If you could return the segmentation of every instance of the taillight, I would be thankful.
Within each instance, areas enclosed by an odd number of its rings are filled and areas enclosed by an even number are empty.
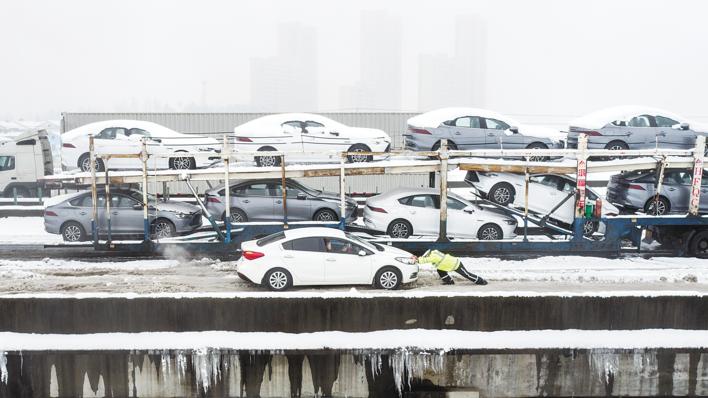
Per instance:
[[[367,206],[371,211],[383,213],[387,213],[387,211],[385,209],[368,205]]]
[[[70,143],[63,143],[62,147],[63,146],[65,148],[76,148],[75,145],[74,145]]]
[[[221,203],[221,201],[216,197],[212,196],[208,196],[207,198],[207,202],[210,203]]]
[[[581,133],[586,135],[589,136],[602,136],[602,133],[601,133],[597,131],[582,131]]]
[[[252,142],[252,140],[250,138],[246,137],[236,137],[236,141],[241,142]]]
[[[247,259],[248,260],[254,260],[256,259],[264,256],[264,253],[253,251],[251,251],[247,250],[243,252],[243,257]]]
[[[644,191],[646,190],[643,186],[636,184],[629,184],[628,187],[628,189],[631,189]]]
[[[420,134],[431,135],[431,134],[428,130],[415,128],[409,128],[409,131],[413,133]]]
[[[54,212],[49,210],[46,210],[44,214],[46,216],[56,216],[58,215]]]

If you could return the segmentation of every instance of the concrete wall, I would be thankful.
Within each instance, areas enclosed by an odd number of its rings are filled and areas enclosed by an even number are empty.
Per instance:
[[[576,350],[559,350],[514,350],[435,353],[402,351],[388,352],[344,352],[326,351],[304,352],[191,351],[127,352],[16,352],[0,354],[0,363],[5,362],[5,367],[0,367],[0,398],[55,397],[326,397],[473,397],[478,395],[484,397],[584,396],[591,397],[614,396],[708,396],[708,350]]]

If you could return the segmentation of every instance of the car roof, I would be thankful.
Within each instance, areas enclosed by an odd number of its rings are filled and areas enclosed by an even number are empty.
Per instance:
[[[446,121],[465,116],[476,116],[500,120],[518,127],[519,123],[507,116],[490,110],[478,108],[464,107],[449,107],[447,108],[442,108],[423,113],[407,120],[408,125],[419,127],[437,127]]]
[[[254,119],[235,127],[233,133],[246,135],[256,133],[258,131],[248,131],[249,129],[264,128],[272,128],[286,122],[295,120],[302,121],[310,120],[324,124],[328,124],[332,127],[337,126],[345,126],[341,123],[321,115],[305,113],[283,113],[279,114],[273,114],[264,116]]]
[[[304,227],[302,228],[297,228],[285,231],[285,235],[288,239],[309,237],[316,236],[326,236],[344,238],[345,236],[343,231],[339,229],[330,227]]]
[[[574,127],[589,128],[601,128],[610,123],[618,120],[627,121],[633,117],[646,114],[654,116],[659,115],[669,117],[684,123],[686,119],[672,112],[666,110],[640,105],[626,105],[624,106],[617,106],[595,111],[570,121],[569,125]]]
[[[247,183],[272,183],[274,182],[280,184],[282,180],[279,178],[264,178],[260,179],[250,179],[236,180],[230,181],[230,186],[235,186]],[[208,193],[212,193],[224,189],[225,185],[226,184],[222,183],[206,191]],[[303,184],[296,180],[291,178],[286,178],[286,184],[290,183],[295,184],[309,188],[307,185]]]
[[[139,120],[117,119],[96,122],[83,125],[66,132],[62,136],[63,139],[72,139],[82,135],[97,134],[103,129],[111,127],[138,128],[152,132],[167,133],[170,135],[182,135],[182,134],[167,127],[153,122]]]

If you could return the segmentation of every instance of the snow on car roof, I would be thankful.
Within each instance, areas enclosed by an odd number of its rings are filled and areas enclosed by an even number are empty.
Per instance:
[[[294,120],[301,121],[305,121],[309,120],[318,122],[331,127],[340,126],[345,127],[343,124],[326,117],[317,114],[301,113],[284,113],[280,114],[273,114],[264,116],[254,119],[235,127],[234,129],[234,133],[250,133],[257,129],[270,128],[278,127],[283,123]]]
[[[315,236],[323,235],[335,237],[344,237],[344,232],[340,229],[329,227],[303,227],[285,231],[286,238],[297,238]]]
[[[477,116],[501,120],[512,126],[517,126],[520,124],[513,119],[505,115],[500,114],[496,112],[484,109],[467,107],[451,107],[447,108],[442,108],[421,114],[408,119],[408,125],[419,127],[436,127],[449,120],[464,116]]]
[[[638,105],[629,105],[625,106],[618,106],[604,109],[593,112],[581,117],[574,119],[569,122],[569,126],[600,129],[609,123],[619,120],[626,121],[633,117],[645,114],[656,116],[657,115],[665,116],[676,120],[680,122],[685,121],[685,118],[668,111],[661,109]]]
[[[182,134],[157,123],[138,120],[129,120],[119,119],[117,120],[108,120],[86,124],[68,131],[62,135],[62,139],[72,139],[82,135],[93,134],[99,133],[102,129],[110,127],[141,128],[156,136],[181,136]]]

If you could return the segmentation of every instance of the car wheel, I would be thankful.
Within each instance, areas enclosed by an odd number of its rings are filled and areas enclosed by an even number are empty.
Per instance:
[[[157,238],[167,238],[172,237],[176,235],[176,230],[174,225],[171,221],[161,218],[156,220],[153,224],[154,236]]]
[[[537,142],[538,143],[533,143],[528,146],[527,145],[527,149],[548,149],[547,145]],[[530,156],[528,161],[538,162],[542,161],[546,161],[550,159],[549,157],[541,156]]]
[[[387,230],[388,235],[393,238],[398,238],[405,239],[409,237],[413,234],[413,229],[411,224],[407,220],[398,219],[390,223]]]
[[[693,256],[701,258],[708,258],[708,231],[702,231],[695,235],[692,239],[690,245],[690,252]]]
[[[339,219],[337,215],[333,210],[329,209],[322,209],[317,211],[314,215],[313,219],[314,221],[325,222],[335,222],[339,221]]]
[[[402,282],[402,277],[401,272],[397,269],[393,267],[384,267],[377,272],[374,283],[377,288],[388,290],[395,290],[399,288]]]
[[[170,158],[168,164],[169,162],[169,168],[175,170],[188,170],[196,168],[196,163],[193,157],[176,157],[174,158]]]
[[[648,200],[645,205],[644,208],[645,213],[651,215],[664,215],[669,213],[670,209],[670,205],[669,201],[665,198],[661,196],[657,198],[653,197]]]
[[[489,192],[488,199],[493,202],[503,206],[506,206],[514,201],[515,190],[510,184],[506,183],[498,183],[492,187]]]
[[[628,150],[629,148],[627,144],[621,141],[610,141],[605,147],[606,150],[620,151],[621,150]],[[611,160],[618,159],[618,157],[614,156],[610,156],[606,159]]]
[[[71,242],[77,242],[86,240],[86,233],[82,225],[73,221],[71,221],[64,224],[61,228],[61,233],[64,241]]]
[[[503,239],[503,232],[501,228],[497,225],[492,223],[488,223],[483,225],[478,231],[477,236],[479,240],[498,240]]]
[[[90,164],[90,155],[87,153],[81,156],[78,161],[78,167],[84,172],[90,172],[91,165]],[[102,159],[98,158],[95,161],[95,171],[97,172],[104,171],[104,164]]]
[[[241,209],[237,208],[231,208],[230,211],[230,219],[232,224],[235,223],[241,223],[248,222],[248,218],[246,214]],[[222,220],[226,221],[226,216],[225,211],[222,217]]]
[[[255,162],[258,167],[275,167],[280,166],[281,162],[281,157],[273,155],[273,156],[255,156]],[[257,151],[277,151],[274,147],[263,147]]]
[[[350,163],[360,163],[369,162],[373,160],[373,156],[369,155],[348,155],[347,158]],[[361,144],[356,144],[351,146],[348,150],[348,152],[371,152],[371,149],[367,145]]]
[[[595,222],[590,220],[586,220],[584,221],[583,230],[583,235],[587,237],[591,236],[596,232],[598,228],[598,224]]]
[[[267,288],[273,291],[283,291],[288,289],[292,284],[292,277],[288,271],[282,268],[274,268],[266,273],[264,278],[263,283]]]
[[[458,149],[455,143],[451,141],[448,141],[448,150],[456,150]],[[438,141],[432,146],[431,151],[436,151],[440,149],[441,143],[442,142]]]

